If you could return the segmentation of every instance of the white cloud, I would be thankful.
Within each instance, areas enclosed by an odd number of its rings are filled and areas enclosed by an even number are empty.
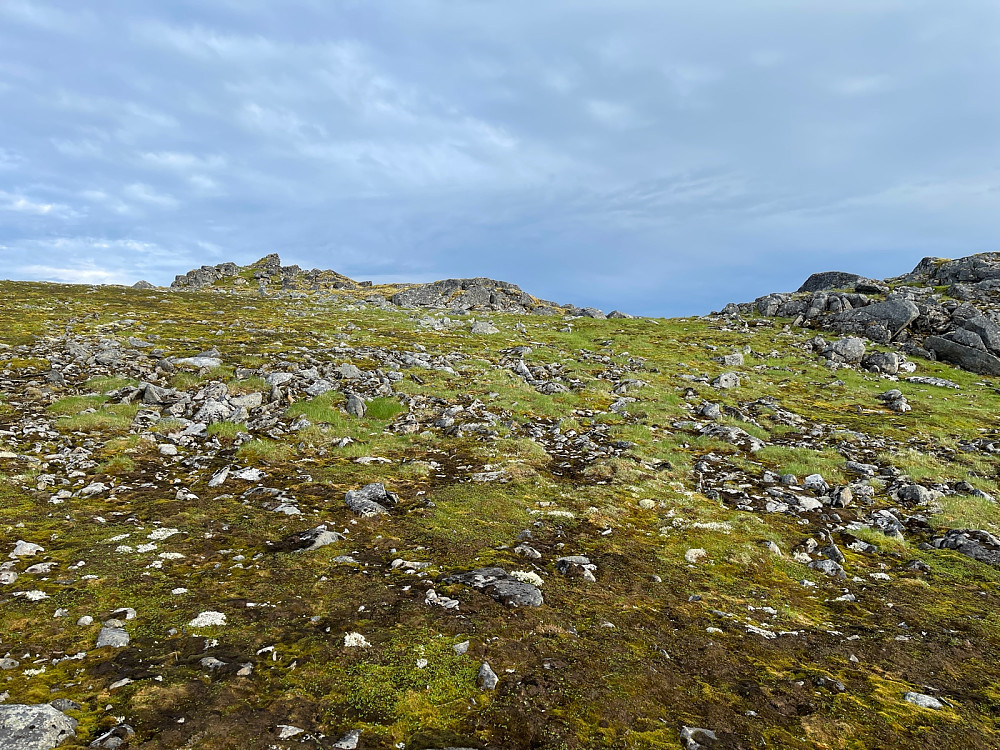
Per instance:
[[[59,203],[38,201],[19,194],[0,191],[0,210],[23,214],[55,217],[60,216],[68,216],[73,214],[72,210],[67,206]]]
[[[36,0],[3,0],[0,4],[0,16],[24,25],[62,33],[83,34],[93,30],[95,18],[91,12],[70,12]]]
[[[155,188],[143,183],[133,183],[125,187],[123,193],[125,197],[135,201],[165,208],[175,208],[179,204],[178,200],[171,195],[157,191]]]
[[[588,114],[595,120],[606,126],[616,129],[632,129],[645,123],[628,104],[599,99],[590,99],[585,104]]]
[[[208,170],[220,168],[227,162],[223,156],[216,154],[201,156],[190,153],[170,151],[159,151],[142,153],[140,159],[149,165],[169,170],[187,171],[192,170]]]
[[[682,98],[690,97],[706,86],[722,78],[722,72],[710,66],[686,63],[677,63],[663,67],[663,73],[678,96]]]
[[[0,170],[15,169],[24,164],[25,160],[20,154],[10,149],[0,148]]]
[[[870,75],[868,76],[860,76],[846,77],[835,80],[832,85],[833,92],[845,96],[862,96],[880,93],[890,89],[893,83],[892,78],[886,75]]]
[[[51,140],[52,144],[58,152],[70,157],[79,158],[93,158],[100,157],[103,153],[103,146],[95,141],[86,139],[78,140],[56,138]]]
[[[82,284],[123,284],[128,283],[129,277],[124,272],[108,270],[91,266],[87,267],[71,266],[63,267],[57,266],[32,264],[19,266],[18,270],[25,278],[30,279]]]

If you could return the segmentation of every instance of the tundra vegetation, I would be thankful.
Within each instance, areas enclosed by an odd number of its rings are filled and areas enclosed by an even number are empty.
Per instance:
[[[0,282],[0,712],[53,705],[70,724],[54,736],[60,747],[216,748],[553,748],[991,748],[1000,746],[1000,473],[997,382],[899,340],[818,339],[807,315],[780,316],[776,305],[745,305],[704,317],[670,319],[610,317],[479,284],[434,287],[372,287],[338,276],[285,270],[272,257],[252,266],[203,271],[177,290]],[[937,304],[948,306],[948,287],[927,282]],[[962,336],[937,332],[953,351]],[[815,296],[807,289],[779,304]]]

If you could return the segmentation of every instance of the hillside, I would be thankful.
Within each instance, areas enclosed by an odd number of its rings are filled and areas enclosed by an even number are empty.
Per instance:
[[[877,281],[840,273],[815,275],[796,293],[772,295],[700,318],[648,319],[543,301],[513,285],[481,278],[379,288],[329,271],[304,271],[270,256],[251,266],[210,266],[180,276],[172,289],[0,282],[0,748],[270,748],[550,750],[686,748],[994,748],[1000,746],[1000,441],[996,309],[1000,256],[989,254],[956,261],[929,259],[905,276]]]

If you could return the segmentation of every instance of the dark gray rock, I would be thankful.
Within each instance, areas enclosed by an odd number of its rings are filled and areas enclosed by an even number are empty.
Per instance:
[[[496,567],[478,569],[465,573],[452,575],[443,579],[443,583],[454,584],[463,584],[482,591],[500,603],[513,607],[530,606],[536,607],[543,605],[543,598],[539,589],[534,585],[522,582],[509,575],[504,569]]]
[[[879,343],[888,343],[919,316],[919,309],[915,303],[907,299],[896,297],[887,300],[837,314],[832,317],[831,322],[836,329],[842,332],[859,334]]]
[[[951,549],[971,558],[996,567],[1000,567],[1000,539],[983,530],[965,529],[951,529],[943,536],[932,541],[933,546],[942,549]]]
[[[345,503],[352,512],[363,517],[371,517],[379,515],[388,514],[388,507],[398,502],[398,497],[385,489],[382,483],[371,483],[358,490],[351,490],[346,493]]]
[[[851,288],[865,277],[852,273],[836,271],[813,273],[799,288],[797,292],[813,292]]]
[[[348,414],[360,418],[365,416],[367,409],[364,399],[355,393],[351,393],[347,395],[345,408]]]
[[[840,579],[847,578],[842,566],[833,560],[829,559],[811,561],[808,565],[809,568],[816,570],[828,576]]]
[[[953,340],[947,336],[932,336],[925,338],[924,347],[935,353],[938,359],[948,362],[975,373],[989,375],[1000,375],[1000,358],[983,350],[964,345]]]
[[[897,375],[902,362],[901,358],[896,352],[874,352],[863,357],[861,361],[861,367],[866,370],[889,375]]]
[[[77,721],[69,717],[50,705],[18,705],[0,705],[0,747],[4,750],[51,750],[75,736]]]

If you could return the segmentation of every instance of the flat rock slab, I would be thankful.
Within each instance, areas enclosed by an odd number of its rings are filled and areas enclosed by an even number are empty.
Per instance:
[[[4,750],[50,750],[75,736],[77,720],[67,716],[50,705],[0,705],[0,747]]]
[[[443,583],[460,583],[482,591],[498,602],[510,607],[531,606],[535,607],[543,605],[543,598],[540,590],[534,585],[520,581],[509,574],[501,568],[482,568],[465,573],[449,576],[443,579]]]

